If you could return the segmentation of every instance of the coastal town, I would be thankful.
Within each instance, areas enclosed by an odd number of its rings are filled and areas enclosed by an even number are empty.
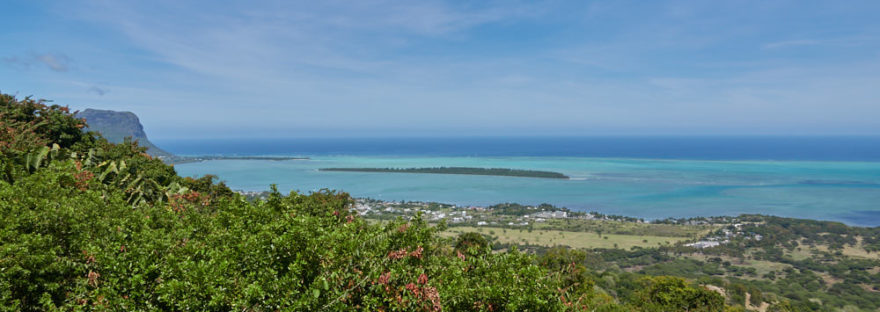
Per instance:
[[[743,239],[760,241],[763,237],[759,234],[742,230],[745,224],[734,217],[726,216],[652,220],[614,215],[608,215],[597,212],[580,212],[548,204],[532,205],[525,205],[514,203],[504,203],[484,206],[474,205],[460,205],[444,203],[420,201],[389,201],[370,198],[355,198],[351,209],[365,219],[380,220],[410,219],[420,215],[426,222],[437,224],[444,222],[448,228],[469,229],[492,231],[494,229],[510,229],[590,233],[597,233],[600,238],[608,236],[613,239],[617,235],[638,234],[649,234],[672,238],[684,246],[699,249],[711,248],[730,243],[733,239]],[[250,200],[266,200],[269,192],[237,191]]]
[[[606,220],[619,220],[624,217],[612,217],[593,212],[592,213],[572,212],[565,208],[556,207],[548,204],[536,205],[502,204],[488,206],[460,205],[431,202],[411,201],[385,201],[367,198],[356,198],[353,208],[360,215],[367,218],[384,219],[401,217],[409,218],[421,213],[424,218],[431,222],[438,222],[444,220],[451,225],[497,226],[501,225],[514,226],[528,226],[537,223],[544,223],[550,220],[561,220],[568,219],[591,220],[597,219]],[[632,221],[645,223],[640,218]]]
[[[685,246],[701,249],[715,247],[724,244],[730,243],[731,239],[739,237],[751,240],[759,241],[763,239],[763,235],[750,232],[743,231],[743,223],[736,223],[717,231],[711,235],[708,235],[700,240],[692,243],[685,244]]]
[[[744,240],[760,241],[764,236],[745,229],[761,225],[742,221],[735,217],[728,216],[651,220],[623,216],[607,215],[596,212],[580,212],[548,204],[528,205],[505,203],[485,206],[463,205],[416,201],[387,201],[368,198],[356,198],[352,208],[359,215],[367,219],[380,220],[410,219],[419,215],[428,222],[438,224],[444,221],[449,233],[463,233],[469,231],[489,234],[490,239],[503,245],[510,243],[521,244],[525,243],[551,246],[559,244],[571,247],[599,247],[607,245],[614,248],[648,247],[657,246],[658,242],[665,246],[677,245],[702,250]],[[551,238],[556,236],[567,237],[563,240]]]

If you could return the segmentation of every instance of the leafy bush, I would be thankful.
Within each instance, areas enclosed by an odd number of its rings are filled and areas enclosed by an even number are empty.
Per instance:
[[[135,141],[112,144],[93,134],[80,131],[84,124],[62,107],[28,99],[20,101],[4,94],[0,99],[0,161],[6,173],[0,184],[0,308],[11,311],[64,310],[301,310],[436,311],[445,310],[512,311],[555,311],[574,310],[629,311],[688,308],[695,312],[720,307],[714,294],[676,279],[650,279],[640,286],[631,278],[621,279],[618,286],[605,283],[606,291],[596,286],[595,273],[579,263],[588,259],[581,253],[552,253],[538,266],[535,256],[511,248],[504,252],[491,252],[485,237],[471,232],[456,242],[438,235],[445,225],[430,226],[420,216],[381,223],[369,223],[349,211],[352,201],[348,194],[325,190],[309,194],[280,194],[274,187],[265,200],[248,201],[210,176],[196,179],[178,177],[173,168],[145,154]],[[634,297],[639,286],[646,290]],[[617,298],[605,292],[624,294]]]

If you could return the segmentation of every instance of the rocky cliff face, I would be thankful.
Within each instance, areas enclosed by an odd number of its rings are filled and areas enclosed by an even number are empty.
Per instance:
[[[118,143],[123,141],[127,137],[137,140],[140,145],[148,148],[147,153],[153,156],[159,157],[163,159],[171,159],[173,155],[159,148],[149,141],[137,116],[131,112],[120,112],[108,110],[87,109],[78,113],[77,117],[85,118],[88,126],[88,130],[95,131],[100,133],[111,142]]]

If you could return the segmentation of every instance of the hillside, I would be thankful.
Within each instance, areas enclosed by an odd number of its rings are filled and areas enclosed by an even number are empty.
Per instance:
[[[140,146],[147,147],[147,153],[161,159],[169,159],[174,157],[174,155],[163,150],[150,142],[137,115],[131,112],[121,112],[109,110],[88,109],[78,113],[75,117],[85,118],[89,130],[98,132],[108,140],[113,143],[121,143],[127,137],[137,140]]]
[[[84,131],[83,121],[71,115],[66,107],[0,94],[0,183],[0,311],[88,310],[415,311],[775,311],[878,311],[880,307],[880,228],[851,227],[841,223],[754,215],[645,221],[632,218],[574,211],[546,204],[534,206],[506,203],[484,207],[463,207],[449,204],[356,199],[337,191],[280,194],[275,187],[263,194],[237,194],[211,176],[188,178],[179,176],[171,165],[143,154],[146,148],[124,141],[118,145]]]
[[[324,190],[307,194],[292,192],[284,196],[274,187],[264,200],[249,201],[210,176],[196,179],[178,176],[172,166],[144,154],[145,148],[126,142],[116,145],[82,130],[86,125],[66,108],[27,98],[19,100],[7,94],[0,97],[0,145],[0,232],[0,311],[86,311],[90,310],[183,311],[663,311],[743,311],[727,305],[723,296],[690,280],[667,276],[654,276],[625,272],[597,272],[572,254],[547,254],[540,257],[511,248],[494,252],[480,233],[465,233],[452,238],[441,234],[446,226],[428,224],[422,216],[378,222],[366,220],[353,210],[354,201],[346,193]],[[772,303],[786,304],[782,298]]]

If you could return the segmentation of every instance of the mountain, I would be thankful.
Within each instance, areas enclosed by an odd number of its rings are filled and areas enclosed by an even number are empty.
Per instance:
[[[165,160],[169,160],[176,157],[172,154],[161,149],[149,141],[137,116],[131,112],[121,112],[109,110],[87,109],[76,114],[76,117],[85,118],[88,126],[87,130],[95,131],[100,133],[109,141],[115,143],[120,143],[127,137],[137,140],[140,145],[148,148],[147,153],[153,156]]]

